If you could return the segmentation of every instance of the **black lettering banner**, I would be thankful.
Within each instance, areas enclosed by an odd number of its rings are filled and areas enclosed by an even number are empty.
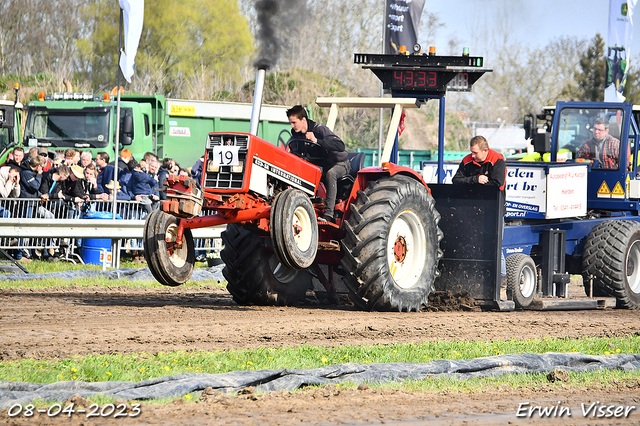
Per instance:
[[[385,45],[383,54],[395,54],[400,52],[400,46],[405,46],[410,53],[413,47],[417,42],[418,30],[425,0],[386,0],[385,19]]]

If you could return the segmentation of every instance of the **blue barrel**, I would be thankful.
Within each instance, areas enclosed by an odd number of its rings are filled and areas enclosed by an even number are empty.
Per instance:
[[[105,249],[107,253],[111,252],[111,239],[93,239],[83,238],[82,242],[81,251],[81,256],[85,264],[90,264],[103,265],[100,257],[102,250]]]
[[[105,253],[111,253],[111,239],[83,238],[81,244],[81,257],[85,264],[91,264],[102,265],[102,262],[100,258],[102,251],[105,250]],[[112,219],[112,212],[88,212],[82,217],[85,219]],[[121,219],[120,215],[116,215],[116,219]]]

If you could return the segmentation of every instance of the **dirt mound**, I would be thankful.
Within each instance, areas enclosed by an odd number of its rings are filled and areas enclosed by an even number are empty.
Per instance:
[[[450,291],[439,291],[432,293],[429,297],[429,306],[425,309],[431,312],[446,311],[444,312],[459,311],[469,311],[478,312],[482,310],[477,306],[475,300],[469,296],[467,291],[464,290],[458,293],[454,293]]]

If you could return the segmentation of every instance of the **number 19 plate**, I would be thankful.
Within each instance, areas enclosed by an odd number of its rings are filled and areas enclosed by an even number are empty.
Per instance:
[[[214,146],[213,149],[213,156],[212,161],[214,166],[235,166],[239,165],[239,147],[235,146]]]

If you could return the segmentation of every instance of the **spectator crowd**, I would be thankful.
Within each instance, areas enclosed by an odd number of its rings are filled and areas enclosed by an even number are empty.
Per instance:
[[[172,159],[165,159],[161,162],[155,154],[147,152],[139,162],[134,159],[129,149],[123,149],[117,161],[111,161],[108,152],[98,152],[94,159],[90,151],[81,152],[71,148],[53,155],[45,148],[31,148],[26,153],[22,147],[15,147],[9,154],[5,163],[0,166],[0,198],[4,199],[0,204],[0,217],[53,218],[75,218],[97,201],[104,201],[104,211],[108,201],[113,201],[114,192],[118,201],[137,201],[147,214],[158,207],[160,200],[167,199],[163,181],[171,174],[189,175],[189,172],[183,169]],[[19,262],[30,262],[30,252],[25,250],[16,250],[11,253]],[[5,199],[21,199],[13,202]],[[117,177],[115,171],[118,166]]]

